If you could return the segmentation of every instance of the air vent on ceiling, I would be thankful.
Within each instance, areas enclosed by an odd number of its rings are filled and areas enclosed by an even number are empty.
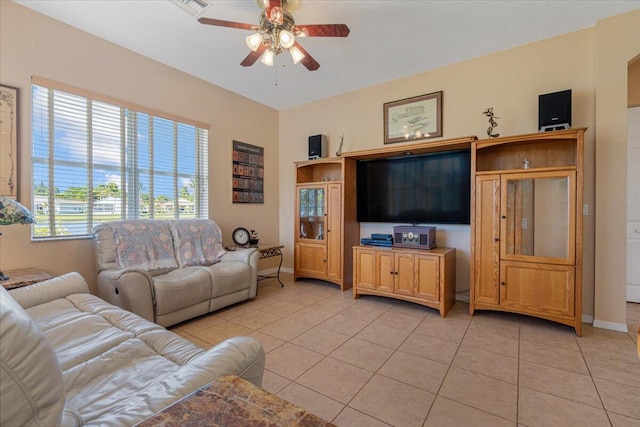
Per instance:
[[[182,9],[192,15],[197,16],[203,13],[207,9],[211,6],[208,0],[169,0],[173,3],[177,5]]]

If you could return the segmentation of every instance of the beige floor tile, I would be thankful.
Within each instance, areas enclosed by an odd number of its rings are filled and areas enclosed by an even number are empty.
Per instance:
[[[423,320],[427,316],[431,314],[437,314],[438,312],[431,308],[419,304],[401,300],[394,300],[392,307],[387,311],[390,312],[397,313],[416,318],[416,319]]]
[[[306,306],[306,308],[291,314],[287,316],[287,318],[311,325],[315,326],[332,317],[332,314],[327,312],[312,308]]]
[[[296,379],[296,382],[310,389],[320,393],[346,405],[365,384],[371,377],[373,373],[369,371],[329,357],[322,360]]]
[[[262,386],[263,389],[273,394],[277,394],[279,392],[284,388],[292,382],[290,380],[279,375],[266,369],[265,369],[263,377]]]
[[[480,311],[474,315],[469,325],[469,329],[476,329],[486,333],[495,334],[515,338],[519,338],[520,323],[512,314],[508,313],[485,311]]]
[[[519,421],[522,425],[533,427],[537,426],[590,427],[600,427],[610,425],[606,414],[604,410],[526,388],[521,387],[519,391]]]
[[[181,323],[169,329],[176,331],[173,329],[181,330],[190,333],[208,328],[209,327],[214,326],[221,323],[226,320],[221,317],[214,314],[210,314],[208,315],[204,315],[192,320]]]
[[[518,377],[518,359],[479,349],[470,347],[462,344],[458,350],[452,364],[454,366],[497,379],[517,385]]]
[[[592,354],[585,354],[585,359],[592,377],[599,378],[633,387],[640,388],[640,364],[627,362],[608,358]]]
[[[415,332],[410,335],[398,349],[405,352],[422,357],[448,364],[450,364],[454,358],[459,345],[455,343],[427,336]]]
[[[411,333],[421,322],[426,317],[426,313],[417,312],[417,314],[410,312],[406,309],[399,309],[394,306],[384,313],[373,322],[375,324],[380,324],[395,329]]]
[[[344,310],[340,312],[340,314],[349,317],[365,321],[370,322],[374,320],[384,313],[389,307],[389,306],[367,304],[357,301],[357,302]]]
[[[374,372],[378,370],[385,362],[394,351],[389,348],[355,338],[352,338],[346,342],[329,355],[332,357],[342,361],[368,370]]]
[[[282,316],[287,316],[291,314],[304,308],[304,306],[286,301],[279,301],[272,304],[266,306],[262,308],[266,312]]]
[[[241,302],[214,312],[214,315],[221,318],[225,320],[230,320],[237,317],[251,312],[261,308],[266,304],[262,301],[258,302],[255,300],[250,300]]]
[[[380,375],[375,375],[363,388],[350,403],[349,406],[364,413],[389,424],[400,427],[422,426],[435,397],[434,394]]]
[[[286,342],[270,335],[268,335],[258,331],[252,331],[247,335],[258,339],[262,344],[265,353],[268,353]]]
[[[182,337],[188,340],[194,344],[204,349],[208,349],[212,347],[213,345],[200,339],[199,339],[192,335],[183,331],[176,329],[171,331]]]
[[[438,396],[435,401],[423,427],[446,427],[463,426],[486,427],[515,427],[516,423],[460,403],[440,396]]]
[[[360,412],[347,406],[342,411],[332,422],[338,426],[345,427],[388,427],[390,425]]]
[[[294,380],[321,360],[323,357],[322,355],[289,343],[286,343],[267,354],[265,367],[271,371],[288,379]]]
[[[526,361],[520,361],[519,386],[535,390],[602,409],[602,404],[594,386],[593,380],[590,376],[550,367]]]
[[[221,323],[202,330],[199,330],[192,333],[193,336],[206,342],[213,345],[217,344],[229,338],[237,336],[247,336],[251,331],[251,329],[245,327],[229,321],[225,321]]]
[[[327,312],[333,315],[337,314],[355,303],[352,299],[347,300],[340,298],[329,297],[325,299],[311,305],[308,307],[315,309]],[[348,293],[349,291],[345,292]]]
[[[629,417],[640,419],[640,388],[631,387],[597,378],[593,380],[604,404],[606,410]]]
[[[356,338],[377,344],[394,349],[398,348],[407,337],[409,336],[410,332],[392,328],[384,325],[376,321],[367,326],[354,336]]]
[[[315,327],[303,333],[292,340],[292,343],[324,355],[328,355],[349,339],[349,336],[336,333],[319,327]]]
[[[517,386],[509,383],[455,367],[451,367],[441,387],[439,395],[490,413],[515,422],[517,415]]]
[[[462,344],[466,346],[510,357],[514,357],[517,358],[519,353],[519,342],[518,338],[511,337],[493,333],[489,333],[476,329],[469,328],[463,339]]]
[[[628,344],[614,341],[580,337],[582,338],[578,338],[578,343],[581,349],[584,354],[592,354],[613,359],[624,361],[631,363],[640,363],[638,356],[636,345],[629,337]]]
[[[612,425],[612,427],[640,427],[640,420],[609,412],[608,415]]]
[[[521,341],[520,346],[520,359],[539,364],[565,370],[585,375],[589,375],[582,353],[569,350],[554,346],[543,345],[528,341]]]
[[[567,350],[580,351],[577,341],[574,329],[564,325],[557,324],[547,321],[535,323],[521,323],[520,330],[520,337],[522,341],[527,341],[536,344],[562,348]]]
[[[449,365],[400,351],[396,351],[385,363],[378,372],[378,374],[412,385],[433,393],[437,393],[447,372]]]
[[[584,324],[582,331],[582,337],[578,338],[581,340],[596,339],[609,341],[625,345],[629,343],[629,337],[627,333],[604,329],[602,328],[597,328],[587,324]]]
[[[325,321],[318,325],[321,327],[344,335],[353,336],[369,324],[368,322],[350,317],[341,314],[337,314]]]
[[[460,344],[465,334],[469,323],[466,319],[447,318],[443,319],[436,315],[427,316],[415,329],[413,333],[414,333]]]
[[[282,318],[278,320],[260,328],[259,331],[283,340],[288,341],[294,338],[312,327],[313,326],[307,324],[286,318]]]
[[[311,305],[327,298],[327,294],[317,293],[313,291],[307,291],[309,292],[302,293],[289,298],[285,301],[295,304],[305,306],[305,307]]]
[[[333,420],[343,409],[344,405],[294,382],[289,385],[279,392],[278,396],[295,404],[328,421]]]
[[[266,312],[260,309],[242,315],[234,318],[229,321],[236,323],[254,330],[256,330],[271,323],[272,323],[281,318],[281,316]]]

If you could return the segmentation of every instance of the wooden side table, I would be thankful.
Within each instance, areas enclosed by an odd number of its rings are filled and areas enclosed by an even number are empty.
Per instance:
[[[6,270],[3,273],[10,278],[4,281],[0,281],[3,287],[8,290],[30,285],[52,278],[52,276],[45,271],[35,268],[24,268],[26,269]]]
[[[288,426],[321,427],[338,427],[333,424],[285,400],[262,389],[235,375],[229,375],[218,379],[137,425],[139,427],[178,426],[184,427],[197,426],[242,427],[249,426],[272,427]]]

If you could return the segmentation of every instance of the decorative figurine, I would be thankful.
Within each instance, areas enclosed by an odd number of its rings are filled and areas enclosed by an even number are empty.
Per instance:
[[[494,128],[498,126],[498,123],[494,120],[499,118],[500,117],[496,117],[493,112],[493,107],[489,107],[491,108],[486,108],[488,109],[482,113],[488,117],[489,117],[489,122],[490,126],[487,130],[487,134],[490,138],[494,137],[499,137],[499,134],[494,134],[492,133]]]
[[[340,137],[340,142],[339,147],[336,153],[336,156],[339,157],[342,155],[342,150],[344,138],[344,134],[341,134]]]

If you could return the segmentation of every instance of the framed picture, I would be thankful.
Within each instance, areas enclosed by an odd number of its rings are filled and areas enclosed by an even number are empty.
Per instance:
[[[0,85],[0,195],[8,196],[18,200],[18,99],[19,89],[3,85]]]
[[[442,97],[443,91],[422,95],[397,101],[389,102],[384,104],[384,144],[400,142],[410,140],[421,140],[439,137],[442,137]]]

